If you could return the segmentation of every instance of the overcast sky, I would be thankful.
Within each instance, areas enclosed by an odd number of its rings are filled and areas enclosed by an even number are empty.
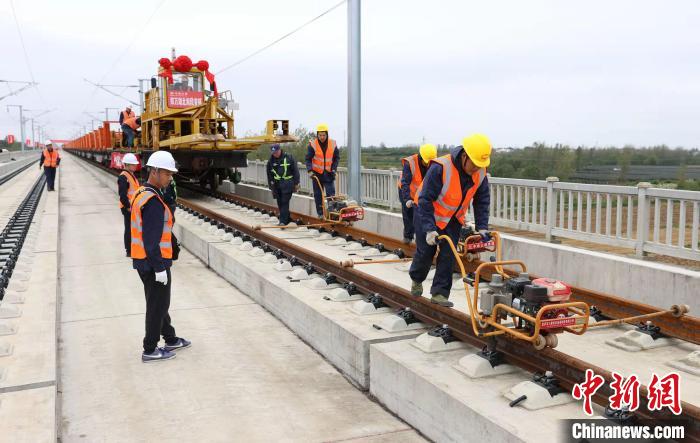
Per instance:
[[[362,4],[362,144],[398,145],[427,141],[457,145],[467,133],[482,132],[490,136],[496,146],[522,146],[537,141],[592,145],[643,145],[700,146],[700,1],[593,0],[574,2],[555,0],[455,1],[365,0]],[[215,73],[336,4],[338,0],[236,0],[197,2],[180,0],[60,1],[14,0],[30,64],[39,88],[0,101],[0,136],[20,133],[16,108],[6,112],[5,104],[21,104],[30,109],[57,109],[40,119],[55,139],[73,136],[81,125],[90,126],[89,112],[102,119],[105,107],[122,107],[127,103],[87,84],[83,78],[108,84],[131,84],[155,74],[159,58],[169,56],[171,47],[195,60],[207,59]],[[347,7],[343,5],[294,35],[244,63],[217,76],[219,90],[230,89],[241,108],[236,114],[236,135],[261,130],[268,118],[288,118],[293,126],[313,127],[320,122],[328,122],[332,136],[342,142],[346,124]],[[27,80],[32,78],[22,51],[9,0],[0,0],[0,80]],[[138,102],[135,89],[115,90]],[[8,90],[0,83],[0,97]],[[160,4],[150,23],[145,23]]]

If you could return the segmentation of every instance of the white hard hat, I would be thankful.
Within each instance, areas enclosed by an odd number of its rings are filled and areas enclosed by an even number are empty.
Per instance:
[[[51,145],[54,143],[50,140],[46,140],[45,143],[46,146]]]
[[[149,167],[151,167],[168,170],[172,172],[177,172],[175,161],[171,153],[167,151],[160,150],[153,153],[149,158],[146,165]]]
[[[131,153],[128,153],[124,155],[122,159],[122,163],[126,164],[135,165],[139,164],[139,161],[135,155]]]

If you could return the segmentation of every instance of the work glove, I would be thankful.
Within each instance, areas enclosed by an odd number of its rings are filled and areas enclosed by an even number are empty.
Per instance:
[[[414,202],[411,200],[407,200],[405,204],[406,208],[410,208],[414,206]]]
[[[438,236],[439,235],[437,231],[431,231],[426,234],[426,242],[427,244],[432,246],[436,245],[437,240]]]
[[[485,229],[482,229],[478,230],[478,232],[481,236],[483,241],[487,241],[490,240],[491,237],[489,231]]]
[[[167,271],[163,270],[165,271],[157,272],[155,274],[155,278],[156,282],[158,282],[164,285],[167,285],[168,281]]]
[[[307,172],[309,176],[309,177],[313,177],[314,173],[312,170],[311,170],[307,171]]]

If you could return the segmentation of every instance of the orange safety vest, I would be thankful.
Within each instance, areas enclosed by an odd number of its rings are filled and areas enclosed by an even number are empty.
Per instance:
[[[44,149],[43,153],[44,159],[43,167],[50,167],[54,168],[57,167],[57,162],[59,158],[59,154],[57,150],[53,149],[50,153],[48,149]]]
[[[120,176],[125,176],[128,182],[129,186],[127,193],[127,197],[130,203],[133,199],[140,186],[137,178],[132,174],[129,171],[125,170],[120,173]],[[119,204],[119,208],[125,208],[120,199]]]
[[[123,124],[127,125],[133,129],[134,130],[136,130],[138,128],[137,119],[136,117],[130,117],[132,118],[125,119]]]
[[[159,243],[161,256],[166,259],[172,259],[173,255],[172,237],[173,217],[171,210],[159,195],[148,188],[141,186],[137,191],[132,202],[131,215],[131,257],[134,259],[144,259],[147,257],[143,241],[142,208],[151,198],[155,197],[160,201],[164,208],[164,220],[161,238]]]
[[[323,151],[317,138],[310,143],[315,152],[312,162],[312,170],[321,175],[324,171],[331,172],[331,168],[334,154],[336,149],[337,149],[335,140],[327,139],[327,148],[325,154],[325,158]]]
[[[473,185],[468,189],[463,201],[462,198],[462,191],[458,170],[452,162],[451,153],[430,161],[442,165],[442,178],[443,184],[438,198],[433,202],[435,222],[438,229],[445,229],[452,217],[455,216],[460,224],[464,225],[469,206],[474,195],[486,176],[486,169],[482,168],[471,175]],[[422,182],[413,201],[418,202],[418,196],[422,188]]]
[[[127,111],[125,110],[121,112],[121,114],[123,117],[122,121],[124,122],[125,121],[129,118],[134,117],[134,112],[132,111]]]
[[[421,161],[418,154],[415,154],[408,157],[402,159],[402,165],[408,164],[412,174],[412,180],[409,186],[410,196],[412,200],[415,200],[416,192],[423,181],[423,177],[421,173],[420,164],[419,162]],[[401,189],[401,185],[403,170],[396,185]]]

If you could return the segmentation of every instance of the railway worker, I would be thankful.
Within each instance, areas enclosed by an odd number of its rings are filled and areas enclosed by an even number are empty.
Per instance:
[[[460,230],[465,221],[470,202],[473,206],[476,228],[482,236],[487,237],[490,197],[486,168],[489,166],[492,147],[489,139],[483,134],[475,134],[463,139],[462,146],[451,149],[450,153],[432,160],[422,184],[417,192],[417,206],[414,217],[416,233],[416,250],[409,272],[412,281],[411,294],[415,296],[422,296],[423,290],[422,283],[426,278],[437,250],[437,237],[444,234],[448,235],[456,245],[458,241]],[[448,300],[452,284],[452,277],[455,260],[453,253],[447,245],[443,245],[440,249],[436,262],[436,270],[430,293],[432,302],[450,308],[454,304]]]
[[[132,202],[131,213],[131,255],[133,259],[133,266],[137,271],[143,283],[146,301],[145,336],[143,342],[142,362],[166,360],[175,357],[174,351],[191,346],[191,342],[176,335],[168,311],[170,305],[172,276],[170,270],[173,259],[177,258],[177,247],[172,238],[173,218],[172,212],[163,199],[161,189],[169,185],[173,175],[177,170],[173,156],[168,151],[157,151],[149,157],[146,165],[148,169],[148,180],[137,192]],[[164,347],[157,347],[161,336],[166,340]]]
[[[123,123],[122,128],[126,137],[126,142],[125,147],[134,148],[134,140],[137,130],[141,124],[141,119],[135,116],[124,120],[124,125]]]
[[[124,122],[125,120],[135,116],[135,115],[130,105],[126,105],[128,106],[124,110],[120,112],[119,121],[120,126],[122,129],[122,145],[126,147],[126,132],[124,129]]]
[[[127,153],[122,159],[123,169],[119,175],[117,180],[119,200],[119,205],[124,221],[124,245],[126,253],[126,257],[130,257],[131,243],[131,202],[133,198],[140,186],[139,182],[135,174],[140,162],[135,155],[131,153]]]
[[[325,123],[317,125],[317,137],[309,143],[305,160],[307,172],[312,179],[312,183],[317,214],[321,219],[323,216],[323,206],[321,190],[317,183],[312,177],[317,177],[324,188],[327,197],[335,195],[335,181],[336,173],[339,161],[339,154],[335,140],[329,138],[328,131],[328,127]]]
[[[271,146],[271,156],[267,164],[267,176],[269,187],[272,192],[274,198],[276,199],[280,214],[279,219],[279,225],[285,225],[289,224],[291,220],[289,206],[293,192],[298,190],[300,179],[297,163],[291,154],[284,151],[278,143]]]
[[[437,149],[435,145],[431,144],[423,144],[420,148],[418,153],[402,159],[402,172],[398,182],[399,194],[399,199],[401,203],[403,223],[404,227],[403,234],[403,243],[408,244],[412,243],[415,232],[413,219],[414,217],[415,196],[418,188],[421,185],[430,161],[436,158],[437,154]]]
[[[43,166],[47,184],[47,191],[54,191],[54,189],[56,170],[60,163],[60,156],[58,150],[54,148],[51,140],[47,140],[45,144],[45,148],[42,152],[39,164],[39,169]]]

